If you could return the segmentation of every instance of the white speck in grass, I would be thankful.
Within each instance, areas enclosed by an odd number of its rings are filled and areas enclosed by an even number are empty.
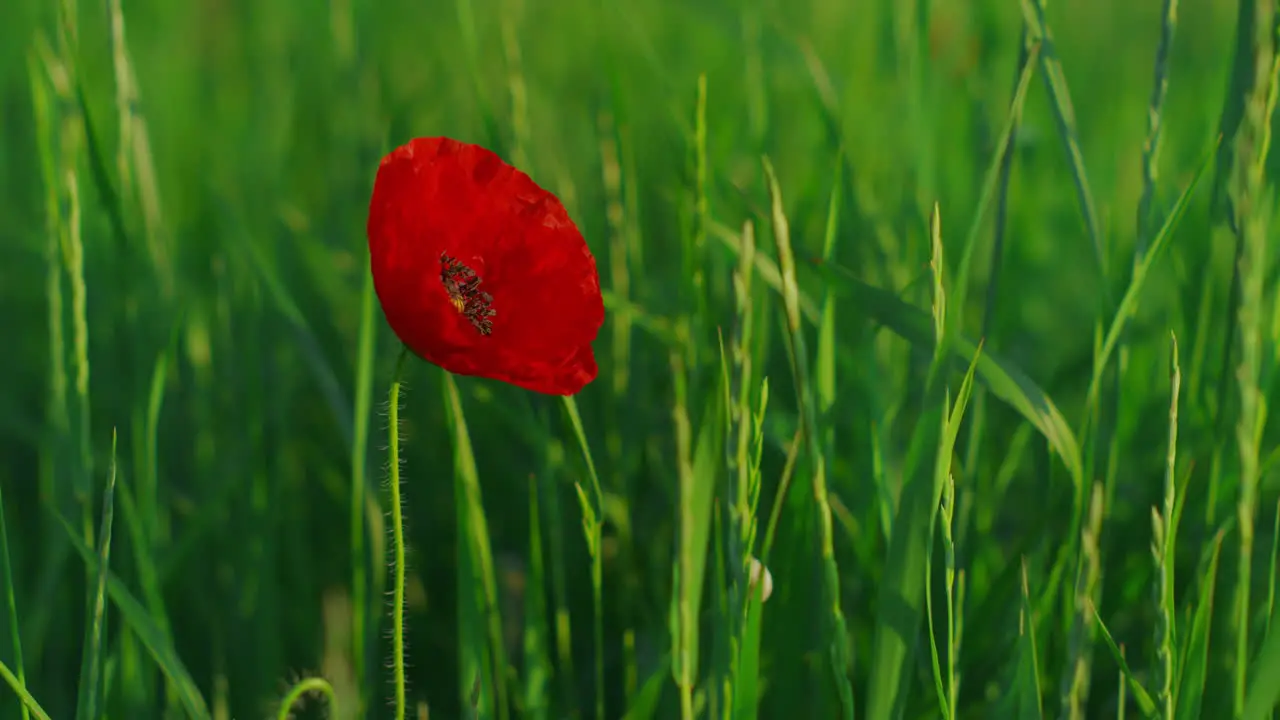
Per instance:
[[[749,589],[754,592],[757,584],[763,575],[763,585],[761,602],[767,601],[772,593],[773,587],[773,582],[771,572],[756,558],[751,556],[749,568]]]

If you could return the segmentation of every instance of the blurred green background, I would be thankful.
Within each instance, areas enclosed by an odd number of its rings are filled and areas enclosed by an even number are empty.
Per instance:
[[[385,402],[398,346],[371,297],[363,223],[381,154],[414,136],[445,135],[491,147],[561,197],[597,256],[609,315],[596,346],[602,374],[576,399],[603,494],[603,648],[594,640],[591,562],[576,485],[591,477],[562,403],[483,380],[456,378],[461,419],[439,369],[411,361],[401,410],[408,551],[407,633],[410,715],[489,717],[499,693],[475,674],[500,647],[512,717],[594,717],[601,696],[607,717],[682,717],[669,616],[684,538],[710,531],[697,711],[723,717],[716,684],[743,636],[722,604],[730,494],[720,349],[750,326],[745,375],[728,359],[736,407],[759,411],[762,378],[770,385],[761,431],[759,527],[779,510],[758,658],[734,717],[845,717],[844,690],[862,717],[1103,717],[1155,707],[1166,717],[1228,717],[1267,705],[1280,685],[1280,633],[1267,636],[1276,593],[1274,430],[1251,415],[1274,394],[1276,282],[1266,252],[1271,194],[1239,173],[1269,121],[1221,122],[1250,88],[1233,82],[1237,8],[1234,2],[1181,2],[1168,60],[1156,71],[1161,33],[1174,28],[1160,2],[957,0],[606,2],[531,0],[252,2],[244,0],[7,0],[0,10],[0,473],[8,562],[0,658],[54,719],[81,717],[93,689],[98,717],[273,717],[293,682],[321,676],[333,686],[341,717],[389,716]],[[1000,366],[980,372],[954,449],[937,427],[959,395],[972,344],[934,379],[930,215],[938,203],[948,325]],[[805,354],[795,354],[778,279],[779,249],[762,156],[775,168],[797,267]],[[1157,173],[1143,171],[1154,77],[1167,79]],[[1172,234],[1157,233],[1222,131],[1224,161],[1210,165]],[[1181,361],[1177,456],[1168,472],[1171,332]],[[759,269],[746,298],[734,296],[745,222],[751,222]],[[907,625],[898,655],[884,629],[931,615],[918,593],[928,577],[939,670],[924,625]],[[946,563],[962,572],[958,638],[947,635]],[[1231,196],[1244,241],[1209,211],[1214,187]],[[1100,349],[1131,287],[1135,311],[1103,364]],[[111,517],[110,582],[97,610],[104,518]],[[488,534],[477,523],[465,436],[474,452]],[[1178,533],[1165,562],[1159,538],[1171,530],[1165,497],[1176,498]],[[939,491],[954,476],[953,520],[934,515]],[[1023,85],[1015,94],[1024,50],[1044,34]],[[16,694],[0,688],[0,718],[20,717]],[[327,703],[313,696],[296,716],[322,717]],[[1270,70],[1270,35],[1250,56]],[[1162,251],[1141,274],[1134,266],[1154,246]],[[1257,529],[1242,543],[1240,508]]]

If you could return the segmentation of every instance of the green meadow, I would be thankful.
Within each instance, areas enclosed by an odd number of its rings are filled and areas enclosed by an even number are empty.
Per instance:
[[[646,719],[1273,718],[1280,692],[1280,431],[1267,409],[1280,392],[1280,302],[1270,142],[1280,75],[1275,0],[1129,2],[1036,0],[803,1],[373,0],[3,0],[0,28],[0,718],[25,720],[322,718]],[[399,345],[372,292],[365,226],[378,159],[409,138],[442,135],[488,146],[561,198],[596,256],[608,316],[595,344],[600,376],[570,401],[408,361],[395,404],[389,402]],[[391,453],[396,451],[404,550],[395,547]],[[752,557],[768,568],[771,584],[750,582]],[[404,686],[396,687],[395,647],[404,646]]]

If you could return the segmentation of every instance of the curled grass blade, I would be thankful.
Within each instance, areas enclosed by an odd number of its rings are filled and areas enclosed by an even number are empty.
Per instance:
[[[320,677],[308,677],[294,684],[283,697],[277,715],[277,720],[290,720],[295,706],[303,703],[308,695],[324,697],[327,703],[327,717],[342,717],[333,687],[328,681]]]

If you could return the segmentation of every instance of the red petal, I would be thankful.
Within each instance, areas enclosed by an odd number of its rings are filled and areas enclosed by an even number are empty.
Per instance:
[[[596,264],[583,238],[557,198],[486,149],[445,138],[419,138],[399,147],[383,159],[375,181],[368,224],[371,264],[376,290],[389,323],[400,339],[422,358],[457,374],[484,376],[543,393],[574,394],[597,375],[591,347],[604,316]],[[483,336],[453,305],[439,278],[441,252],[467,265],[482,279],[479,289],[492,295],[492,334]]]

